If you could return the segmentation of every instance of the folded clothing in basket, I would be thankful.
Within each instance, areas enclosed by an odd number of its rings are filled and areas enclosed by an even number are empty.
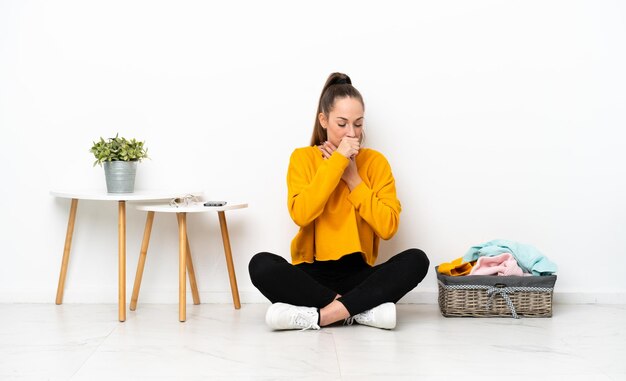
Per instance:
[[[443,263],[438,266],[439,273],[451,276],[461,276],[470,274],[470,273],[475,262],[464,262],[462,257],[454,260],[450,262]]]
[[[490,257],[506,253],[511,253],[523,271],[535,275],[549,275],[557,272],[557,266],[540,252],[532,246],[507,240],[497,239],[475,246],[471,247],[463,257],[463,262],[468,262],[475,261],[484,256]]]
[[[478,258],[477,262],[468,275],[487,275],[510,276],[522,276],[524,273],[514,258],[511,253],[506,253],[490,257],[485,256]]]

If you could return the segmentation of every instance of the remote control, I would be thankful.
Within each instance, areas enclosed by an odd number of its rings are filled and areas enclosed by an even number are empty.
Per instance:
[[[226,205],[227,202],[225,201],[208,201],[204,203],[204,206],[213,207],[222,206]]]

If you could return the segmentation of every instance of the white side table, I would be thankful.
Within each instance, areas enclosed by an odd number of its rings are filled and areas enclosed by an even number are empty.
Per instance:
[[[118,253],[119,261],[118,265],[119,277],[119,321],[122,322],[126,320],[126,201],[148,201],[165,200],[179,197],[183,197],[189,193],[182,192],[162,191],[138,191],[131,193],[108,193],[102,190],[97,190],[77,191],[73,190],[67,191],[56,190],[49,192],[52,196],[71,199],[71,203],[63,256],[56,298],[56,305],[62,304],[64,285],[67,271],[78,202],[80,200],[111,201],[117,201],[118,205]]]
[[[192,263],[187,233],[186,220],[187,213],[209,213],[218,212],[225,257],[229,274],[230,285],[235,309],[241,308],[229,237],[225,215],[225,211],[246,208],[248,203],[239,203],[227,202],[225,206],[213,207],[206,207],[201,203],[197,203],[187,206],[172,206],[168,204],[148,205],[138,205],[136,209],[148,212],[144,234],[130,306],[130,310],[135,311],[148,248],[151,230],[155,212],[164,213],[176,213],[178,221],[179,241],[179,321],[184,322],[186,318],[186,269],[189,273],[190,283],[194,304],[200,304],[199,296]]]

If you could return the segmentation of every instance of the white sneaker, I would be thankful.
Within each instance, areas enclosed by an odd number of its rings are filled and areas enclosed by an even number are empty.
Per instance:
[[[396,325],[396,307],[394,303],[388,302],[389,303],[384,303],[378,306],[346,319],[346,324],[352,325],[355,320],[358,324],[387,329],[393,329]]]
[[[266,315],[266,324],[271,328],[275,330],[300,329],[303,330],[312,329],[319,330],[320,328],[318,324],[317,324],[319,316],[317,309],[312,307],[306,307],[296,306],[284,303],[273,303],[268,309]]]

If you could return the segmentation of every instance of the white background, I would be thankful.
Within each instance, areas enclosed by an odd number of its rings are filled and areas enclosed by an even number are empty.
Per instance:
[[[560,266],[555,298],[562,302],[626,302],[626,225],[624,129],[626,125],[626,6],[620,1],[442,1],[423,2],[161,1],[15,1],[0,1],[0,216],[0,302],[54,302],[70,201],[51,197],[49,189],[105,188],[103,172],[88,151],[94,139],[116,135],[145,140],[151,159],[139,164],[138,189],[204,189],[210,198],[248,201],[250,208],[227,213],[242,302],[257,302],[265,300],[249,281],[246,264],[255,252],[270,251],[289,257],[289,242],[297,231],[286,210],[286,170],[291,150],[309,143],[319,93],[326,78],[333,70],[348,73],[366,100],[367,146],[381,151],[392,165],[403,210],[398,235],[381,245],[380,261],[410,246],[425,249],[433,265],[462,256],[469,247],[498,237],[534,245]],[[65,294],[65,302],[117,302],[117,208],[114,203],[80,202]],[[189,216],[190,238],[203,302],[231,302],[216,215]],[[177,233],[174,215],[156,215],[140,301],[173,302],[177,301]],[[146,215],[128,206],[128,291],[130,295]],[[432,267],[425,281],[403,300],[411,302],[436,302],[436,281]]]

